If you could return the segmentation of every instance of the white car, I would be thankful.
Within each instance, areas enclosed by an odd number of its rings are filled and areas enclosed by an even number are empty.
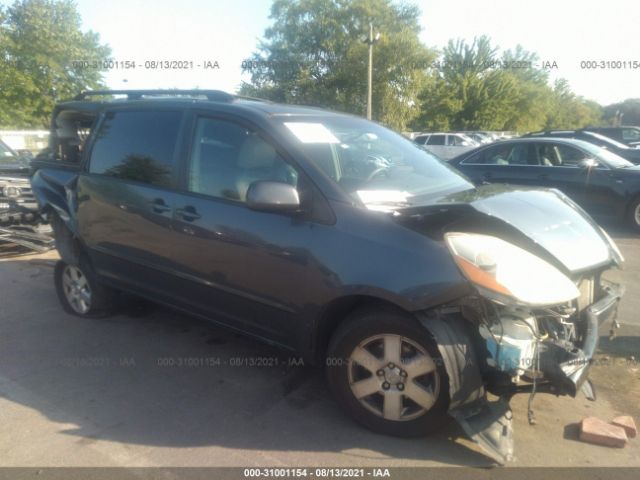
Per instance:
[[[429,134],[422,134],[415,137],[414,142],[423,146],[432,153],[444,160],[448,160],[457,156],[480,145],[469,137],[463,134],[457,133],[431,133]]]

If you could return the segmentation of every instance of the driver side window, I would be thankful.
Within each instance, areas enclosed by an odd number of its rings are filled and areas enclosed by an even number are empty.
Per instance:
[[[188,175],[188,191],[245,203],[248,188],[254,181],[275,181],[297,186],[299,174],[276,151],[274,147],[255,132],[243,126],[225,120],[206,118],[200,118],[196,125]]]

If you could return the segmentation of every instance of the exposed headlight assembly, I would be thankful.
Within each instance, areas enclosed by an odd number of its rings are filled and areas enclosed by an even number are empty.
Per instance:
[[[623,255],[616,244],[606,231],[601,227],[600,228],[601,230],[608,242],[616,258],[615,259],[620,267],[625,260]]]
[[[567,302],[579,297],[579,292],[575,284],[561,272],[547,262],[521,248],[496,237],[478,234],[452,232],[445,235],[447,245],[459,267],[471,283],[479,290],[482,295],[504,304],[517,303],[532,306],[549,306]]]

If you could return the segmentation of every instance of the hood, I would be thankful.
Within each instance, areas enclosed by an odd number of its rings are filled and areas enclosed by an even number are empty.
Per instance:
[[[0,177],[11,177],[28,178],[30,170],[30,168],[20,163],[0,163]]]
[[[431,218],[439,234],[449,231],[472,231],[495,235],[518,244],[543,257],[552,257],[554,263],[562,265],[565,270],[573,273],[613,263],[619,264],[623,261],[616,248],[601,228],[574,202],[557,190],[528,188],[515,188],[504,185],[488,185],[474,189],[445,196],[428,205],[407,208],[400,211],[400,217],[421,217],[420,222],[427,226]]]

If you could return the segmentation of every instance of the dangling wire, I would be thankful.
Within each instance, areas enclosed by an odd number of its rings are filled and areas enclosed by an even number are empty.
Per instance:
[[[535,366],[535,373],[532,380],[532,389],[528,401],[528,407],[527,416],[529,425],[534,425],[537,423],[534,412],[532,408],[532,403],[536,393],[536,389],[538,377],[540,370],[540,354],[539,350],[540,346],[540,341],[536,341],[535,346],[534,360]]]

